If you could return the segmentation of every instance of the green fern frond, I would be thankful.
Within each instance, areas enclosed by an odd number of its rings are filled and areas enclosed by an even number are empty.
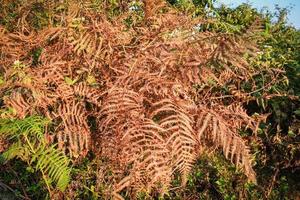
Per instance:
[[[33,155],[31,159],[31,163],[37,162],[35,166],[37,170],[43,171],[48,174],[52,181],[56,182],[56,187],[62,191],[64,191],[65,190],[70,180],[70,171],[69,166],[68,168],[70,162],[68,158],[68,157],[65,156],[63,152],[57,149],[56,150],[56,145],[53,145],[49,147],[47,146],[41,145],[37,150],[35,154]]]
[[[24,150],[25,150],[22,146],[20,141],[15,143],[14,143],[10,146],[8,150],[1,154],[0,155],[0,163],[3,163],[17,157],[23,157],[23,156],[25,152]]]
[[[38,116],[32,116],[21,120],[17,119],[0,119],[0,135],[3,135],[15,141],[6,152],[5,152],[0,156],[0,160],[8,161],[14,158],[19,158],[29,164],[35,166],[36,171],[41,171],[46,182],[56,182],[56,187],[63,192],[66,188],[70,180],[70,170],[69,166],[70,160],[62,151],[56,149],[56,145],[49,146],[46,141],[44,135],[45,126],[49,123],[49,120]],[[48,179],[44,174],[48,175]]]
[[[5,137],[9,137],[10,139],[17,138],[18,138],[23,135],[32,136],[36,137],[41,140],[44,135],[44,128],[50,121],[47,119],[43,118],[39,116],[31,116],[24,119],[1,119],[0,122],[0,134],[4,135]]]

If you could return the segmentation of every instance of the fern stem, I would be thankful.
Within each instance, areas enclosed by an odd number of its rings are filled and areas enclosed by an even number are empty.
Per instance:
[[[52,192],[50,188],[50,185],[48,184],[47,177],[46,177],[44,172],[41,168],[41,171],[44,181],[46,184],[48,192],[49,192],[50,198],[51,200]]]
[[[51,199],[52,194],[51,196],[52,193],[50,187],[50,185],[48,183],[47,178],[45,174],[43,169],[40,169],[41,173],[42,173],[42,177],[43,177],[45,184],[46,182],[47,189],[49,193]],[[28,145],[33,153],[34,154],[36,154],[36,152],[32,145],[31,144],[27,136],[28,135],[24,135],[24,137]]]
[[[24,135],[24,137],[28,145],[33,153],[35,154],[36,152],[32,146],[27,136],[28,135]]]

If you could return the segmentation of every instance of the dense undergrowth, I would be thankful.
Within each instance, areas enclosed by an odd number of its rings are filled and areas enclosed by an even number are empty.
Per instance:
[[[213,0],[193,1],[122,1],[115,0],[101,1],[11,1],[1,0],[0,10],[0,199],[227,199],[300,199],[299,171],[300,163],[300,101],[300,32],[285,22],[287,9],[278,9],[277,13],[260,12],[245,3],[233,9],[223,6],[216,8]]]

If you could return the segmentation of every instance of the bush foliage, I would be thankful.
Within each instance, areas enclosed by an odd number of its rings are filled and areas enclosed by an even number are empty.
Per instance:
[[[0,199],[200,199],[300,199],[299,171],[300,163],[300,31],[286,23],[287,9],[278,8],[276,12],[260,11],[245,3],[233,9],[222,5],[216,8],[214,0],[182,0],[170,1],[157,0],[129,1],[123,0],[91,1],[9,1],[3,0],[0,9],[0,195]]]

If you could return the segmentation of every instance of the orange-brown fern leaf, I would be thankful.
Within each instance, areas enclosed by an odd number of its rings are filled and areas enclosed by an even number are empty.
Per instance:
[[[61,27],[50,27],[52,28],[45,29],[41,31],[38,38],[44,42],[51,42],[55,40],[55,39],[59,39],[63,37],[64,36],[63,34],[64,32],[63,31],[67,28]]]
[[[189,173],[196,159],[195,148],[196,144],[196,140],[195,135],[193,128],[193,119],[190,118],[189,114],[182,109],[178,104],[170,99],[163,99],[155,103],[152,106],[153,111],[150,116],[162,127],[168,131],[166,136],[166,144],[171,150],[171,154],[172,166],[174,171],[179,171],[182,176],[182,184],[185,185]]]
[[[86,84],[82,82],[78,83],[80,84],[77,84],[73,87],[75,96],[76,95],[78,95],[85,98],[88,102],[92,103],[97,106],[100,107],[101,105],[99,91],[90,87]]]
[[[74,100],[70,102],[66,102],[59,105],[58,110],[56,116],[62,120],[61,126],[60,124],[61,130],[57,131],[56,137],[58,141],[58,145],[61,149],[70,154],[71,157],[77,159],[75,158],[83,157],[87,154],[90,147],[90,131],[87,122],[87,114],[84,108],[80,103],[76,103]]]
[[[217,45],[211,55],[212,55],[211,59],[218,63],[220,63],[226,70],[231,72],[235,77],[239,79],[246,80],[250,78],[253,72],[253,71],[248,62],[244,57],[244,54],[248,53],[250,55],[254,55],[255,48],[254,43],[247,41],[249,40],[244,40],[242,36],[221,35],[222,34],[217,37],[216,41],[215,41]]]
[[[117,118],[120,113],[122,113],[126,115],[141,114],[143,114],[138,112],[140,112],[142,108],[142,97],[137,93],[131,90],[126,89],[122,88],[112,88],[108,93],[107,98],[103,101],[105,102],[100,112],[102,117],[103,116],[105,115]]]
[[[122,88],[111,88],[106,96],[103,100],[102,108],[99,113],[98,119],[99,134],[97,140],[100,144],[99,143],[100,148],[96,149],[96,151],[102,151],[102,154],[114,160],[117,160],[117,162],[126,163],[127,157],[122,158],[118,151],[122,151],[123,146],[121,146],[121,139],[127,127],[132,125],[135,121],[143,117],[143,113],[144,113],[142,105],[142,99],[140,95],[134,91]]]
[[[15,113],[16,111],[16,116],[21,119],[25,118],[28,114],[33,111],[32,109],[32,105],[26,101],[22,95],[18,92],[13,92],[11,96],[6,98],[4,98],[4,103],[6,106],[7,107],[14,109]]]
[[[39,69],[33,71],[32,73],[32,77],[34,77],[35,81],[35,86],[39,88],[43,88],[43,89],[48,91],[47,96],[54,99],[58,99],[59,98],[63,100],[67,101],[73,98],[74,96],[74,91],[71,84],[66,82],[66,78],[69,78],[70,74],[69,70],[68,72],[69,63],[68,65],[66,61],[54,61],[41,66]]]
[[[240,135],[238,131],[242,128],[242,125],[248,125],[251,121],[243,116],[245,113],[233,113],[229,116],[227,109],[227,113],[222,113],[223,109],[216,112],[210,109],[204,107],[200,107],[198,114],[196,117],[196,123],[197,139],[200,146],[203,145],[203,141],[208,141],[213,143],[216,147],[221,147],[226,158],[231,160],[238,168],[242,168],[245,174],[251,182],[256,182],[256,176],[254,171],[252,167],[252,161],[253,159],[250,153],[249,147]],[[227,119],[232,116],[232,121]]]
[[[164,139],[162,135],[166,134],[166,130],[162,128],[151,120],[149,119],[144,119],[137,121],[123,133],[122,142],[126,143],[124,150],[123,148],[124,153],[130,155],[131,160],[128,160],[128,163],[132,163],[132,169],[130,170],[131,184],[135,191],[144,190],[150,192],[156,189],[161,193],[167,192],[170,185],[172,172],[172,168],[170,164],[170,153],[167,147]],[[119,192],[121,187],[119,184],[120,189],[116,188]]]
[[[166,76],[162,76],[158,73],[152,73],[139,69],[135,70],[133,70],[127,74],[124,75],[119,77],[115,83],[117,85],[128,88],[128,89],[132,89],[146,96],[148,100],[153,99],[155,99],[155,97],[163,97],[176,96],[179,90],[182,89],[180,84],[170,80],[168,80]]]
[[[258,122],[256,121],[246,113],[246,110],[239,104],[233,104],[226,107],[227,108],[219,106],[221,107],[215,109],[216,112],[218,112],[222,113],[223,118],[233,127],[238,130],[242,128],[248,129],[246,128],[248,128],[252,130],[253,131],[255,131],[255,128]]]
[[[117,20],[114,22],[109,21],[106,16],[100,13],[98,14],[95,20],[95,16],[91,16],[87,13],[85,13],[85,16],[90,19],[92,23],[87,26],[84,18],[76,18],[69,16],[67,32],[66,33],[67,37],[67,41],[72,48],[73,52],[79,56],[82,56],[92,70],[95,66],[99,66],[99,63],[104,62],[104,60],[110,60],[110,57],[113,57],[112,52],[114,51],[114,47],[124,45],[130,43],[133,36],[129,31],[124,31],[125,25]]]
[[[97,35],[94,35],[89,31],[87,29],[84,25],[85,18],[83,17],[77,17],[80,12],[80,5],[76,5],[76,3],[72,2],[68,11],[67,22],[67,28],[66,30],[67,40],[73,48],[73,51],[79,56],[84,54],[86,56],[90,56],[95,53],[95,50],[97,50],[96,45]],[[100,50],[102,46],[103,45],[100,45]]]
[[[93,35],[90,33],[91,32],[87,30],[81,34],[80,33],[77,37],[73,35],[68,36],[68,40],[73,47],[74,52],[78,55],[82,55],[83,54],[88,57],[93,57],[91,56],[97,57],[101,51],[102,46],[102,42],[101,37],[96,36],[98,35]],[[101,38],[99,42],[97,38]]]
[[[165,2],[161,0],[143,0],[144,6],[145,19],[147,20],[154,17],[156,11],[165,6]]]
[[[7,148],[8,148],[9,144],[7,140],[1,136],[0,137],[0,153],[4,152]]]
[[[30,33],[29,35],[25,35],[21,33],[10,33],[7,31],[1,25],[0,28],[0,47],[1,57],[0,64],[4,66],[0,66],[6,68],[7,68],[12,65],[15,61],[25,59],[28,53],[27,50],[29,49],[33,49],[36,44],[36,42],[34,39],[34,33]],[[27,60],[25,64],[30,63],[32,63],[31,62]]]
[[[101,143],[102,153],[109,155],[110,158],[119,163],[119,168],[131,166],[133,168],[129,169],[129,176],[123,176],[115,187],[115,197],[121,198],[118,192],[129,186],[128,184],[130,181],[130,187],[136,191],[141,190],[146,190],[151,191],[155,188],[159,190],[166,190],[169,186],[171,178],[172,169],[169,165],[168,149],[166,147],[165,139],[163,136],[167,131],[151,120],[145,117],[145,111],[143,105],[143,99],[140,94],[128,89],[120,88],[115,87],[111,89],[103,100],[104,103],[100,112],[99,120],[99,127],[101,131],[101,138],[103,142]],[[157,187],[160,183],[163,187]],[[111,157],[110,155],[116,155],[115,157]]]

